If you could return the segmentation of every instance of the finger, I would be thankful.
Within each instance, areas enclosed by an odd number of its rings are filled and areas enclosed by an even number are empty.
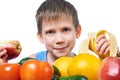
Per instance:
[[[8,55],[9,54],[5,54],[2,59],[3,59],[4,63],[9,62],[7,61]]]
[[[7,52],[8,51],[4,49],[4,50],[0,52],[0,57],[4,56]]]
[[[97,44],[96,49],[97,51],[101,51],[100,50],[102,46],[105,42],[109,42],[108,41],[107,39],[101,39]]]
[[[7,59],[8,55],[9,54],[5,54],[3,57],[3,59]]]
[[[105,39],[106,38],[104,34],[101,34],[98,38],[97,36],[96,42],[98,43],[101,39]]]
[[[0,47],[0,52],[3,50],[5,49],[1,46]]]
[[[110,46],[108,46],[105,50],[104,54],[106,54],[110,52]]]
[[[106,49],[109,49],[109,42],[105,42],[101,47],[99,51],[99,54],[105,54],[109,51]]]

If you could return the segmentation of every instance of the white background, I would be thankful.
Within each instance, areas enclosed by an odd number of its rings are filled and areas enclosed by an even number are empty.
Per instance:
[[[7,39],[12,40],[12,39],[16,39],[20,41],[23,49],[22,50],[21,54],[15,59],[11,60],[11,62],[16,62],[20,60],[22,58],[30,55],[38,51],[45,50],[44,45],[39,42],[37,36],[36,37],[37,29],[35,19],[36,10],[44,0],[0,0],[0,40],[2,41]],[[81,36],[77,41],[77,43],[74,49],[73,48],[73,52],[77,53],[78,51],[79,46],[79,42],[87,37],[87,33],[90,32],[96,32],[100,30],[101,29],[105,29],[113,33],[117,37],[118,41],[118,45],[120,45],[119,39],[120,41],[119,33],[120,19],[120,7],[119,3],[120,4],[119,0],[66,0],[72,3],[76,8],[77,9],[80,22],[80,23],[82,27],[82,32]]]

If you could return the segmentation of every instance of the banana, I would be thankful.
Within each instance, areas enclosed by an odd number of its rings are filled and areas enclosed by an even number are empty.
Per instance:
[[[95,53],[101,58],[103,59],[104,58],[108,56],[111,56],[116,57],[117,55],[117,40],[114,34],[110,32],[109,32],[106,30],[100,30],[96,33],[97,32],[92,32],[88,33],[88,39],[86,39],[86,40],[81,42],[80,45],[79,49],[79,53],[85,53],[91,51]],[[109,52],[106,54],[104,54],[104,53],[100,55],[98,51],[96,49],[97,44],[96,41],[96,37],[97,39],[99,35],[100,35],[103,34],[106,36],[106,39],[107,37],[110,41],[110,52]]]
[[[97,46],[96,40],[95,42],[96,38],[98,38],[99,37],[99,35],[104,34],[105,36],[109,38],[109,36],[106,35],[109,33],[106,30],[100,30],[100,31],[98,31],[97,33],[94,33],[94,34],[93,33],[90,33],[91,35],[88,34],[88,36],[90,36],[90,43],[89,46],[90,46],[90,48],[92,51],[95,52],[97,55],[99,55],[100,58],[104,58],[110,55],[110,52],[108,52],[107,54],[104,54],[104,53],[103,54],[99,54],[99,52],[96,50],[96,46]],[[93,35],[95,35],[93,36]],[[92,35],[92,36],[91,35]]]

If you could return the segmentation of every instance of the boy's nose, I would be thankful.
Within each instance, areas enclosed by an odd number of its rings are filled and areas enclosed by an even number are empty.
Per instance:
[[[61,34],[57,34],[59,35],[56,35],[55,41],[56,39],[56,44],[59,44],[64,43],[65,39],[64,41],[64,36]]]

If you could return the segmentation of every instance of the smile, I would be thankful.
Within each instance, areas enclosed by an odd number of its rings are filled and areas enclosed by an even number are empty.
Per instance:
[[[65,47],[58,48],[54,48],[54,49],[59,50],[63,50],[67,48],[69,46],[65,46]]]

